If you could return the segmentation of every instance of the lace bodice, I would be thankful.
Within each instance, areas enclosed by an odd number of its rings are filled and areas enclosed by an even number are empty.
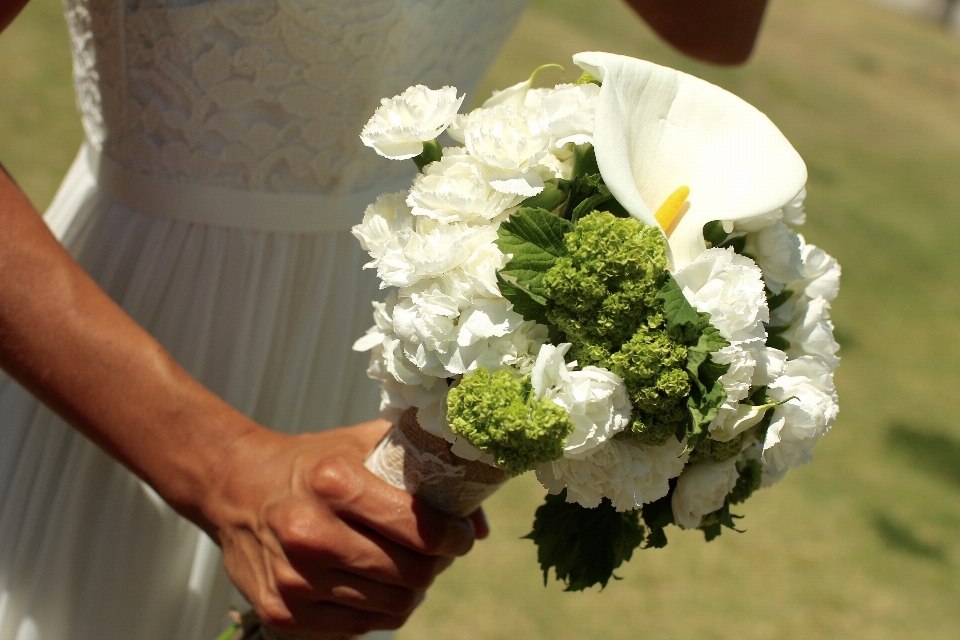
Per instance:
[[[175,181],[255,190],[318,193],[343,193],[388,181],[406,169],[405,163],[389,163],[362,146],[357,135],[382,98],[392,96],[415,82],[434,87],[450,84],[470,93],[515,24],[527,0],[88,0],[65,0],[74,56],[74,70],[79,106],[88,141],[109,157],[135,172]]]

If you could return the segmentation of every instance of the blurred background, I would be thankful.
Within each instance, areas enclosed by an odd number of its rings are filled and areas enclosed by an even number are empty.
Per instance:
[[[535,0],[474,100],[525,78],[540,63],[561,62],[568,71],[542,73],[545,85],[577,78],[570,55],[596,49],[640,57],[686,70],[731,90],[767,113],[805,157],[810,174],[805,237],[837,257],[843,266],[842,288],[832,311],[843,361],[836,377],[842,412],[833,431],[818,444],[814,463],[793,471],[774,489],[762,491],[741,507],[743,534],[728,531],[708,545],[699,533],[672,529],[667,549],[639,551],[606,590],[568,595],[552,579],[545,589],[532,542],[523,540],[544,492],[530,474],[511,482],[488,502],[493,535],[441,577],[399,639],[452,638],[467,640],[570,638],[637,639],[960,638],[960,156],[960,40],[939,22],[861,0],[772,0],[757,50],[748,66],[731,70],[692,63],[667,48],[618,0]],[[0,157],[42,211],[48,203],[82,140],[70,80],[69,47],[59,1],[34,0],[0,42]]]

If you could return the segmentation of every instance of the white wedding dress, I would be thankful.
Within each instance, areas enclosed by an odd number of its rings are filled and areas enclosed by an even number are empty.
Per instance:
[[[99,284],[206,386],[260,423],[288,432],[324,429],[373,417],[377,411],[377,390],[364,376],[365,358],[349,348],[371,322],[371,299],[380,295],[350,228],[378,193],[408,186],[413,163],[389,163],[359,144],[358,133],[380,101],[417,82],[436,87],[451,83],[469,94],[515,24],[526,0],[65,0],[85,143],[46,215],[49,226]],[[177,515],[149,488],[65,424],[12,381],[0,374],[0,640],[210,640],[226,626],[229,606],[244,606],[222,570],[216,545]]]

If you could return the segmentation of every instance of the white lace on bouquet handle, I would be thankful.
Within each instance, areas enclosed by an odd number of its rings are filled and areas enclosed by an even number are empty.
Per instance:
[[[410,407],[402,413],[398,422],[370,454],[364,465],[374,474],[393,486],[405,490],[439,511],[463,517],[477,509],[483,501],[507,480],[503,471],[478,461],[467,461],[451,453],[449,443],[423,430],[416,421],[416,407]]]

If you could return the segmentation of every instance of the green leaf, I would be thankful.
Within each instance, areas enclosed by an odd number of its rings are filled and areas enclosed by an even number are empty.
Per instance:
[[[598,86],[602,85],[601,81],[587,72],[585,70],[574,84],[579,85],[590,83],[595,84]]]
[[[697,311],[685,298],[679,285],[673,277],[669,276],[667,280],[656,297],[664,301],[664,310],[667,329],[672,330],[680,329],[685,325],[697,325],[700,321],[700,317]]]
[[[525,537],[534,541],[538,548],[538,557],[546,585],[550,569],[554,568],[557,579],[566,583],[566,591],[579,591],[598,584],[605,587],[611,577],[616,578],[612,572],[631,558],[633,551],[644,541],[644,527],[640,524],[638,511],[617,512],[608,499],[604,499],[597,508],[587,509],[575,503],[567,503],[565,490],[558,495],[547,495],[544,504],[537,509],[532,531]]]
[[[520,314],[524,319],[538,322],[545,325],[549,324],[546,314],[546,299],[532,292],[528,288],[518,284],[516,276],[509,274],[505,275],[501,272],[497,274],[497,279],[499,288],[504,297],[513,304],[514,311]]]
[[[571,181],[557,178],[553,178],[545,181],[543,190],[538,194],[530,197],[521,202],[519,206],[524,207],[537,209],[537,208],[552,212],[564,203],[567,199],[569,195],[571,187]]]
[[[780,350],[785,352],[790,349],[790,342],[780,334],[788,330],[790,326],[773,326],[765,325],[765,327],[767,334],[766,346]]]
[[[783,305],[793,296],[793,292],[788,289],[784,289],[778,294],[774,294],[768,289],[765,290],[769,311],[771,312]]]
[[[674,522],[672,506],[672,497],[676,484],[676,478],[670,480],[670,488],[668,494],[659,500],[643,505],[642,510],[642,517],[648,531],[645,548],[662,548],[666,546],[668,541],[665,532],[665,528]]]
[[[543,209],[521,208],[499,227],[497,245],[504,254],[513,254],[511,258],[500,272],[500,276],[515,288],[526,293],[537,303],[544,304],[542,281],[544,274],[552,267],[559,256],[565,255],[567,251],[563,236],[574,227],[571,223],[551,214]],[[518,297],[515,290],[509,293]]]
[[[709,324],[709,314],[699,314],[704,321],[705,325],[696,345],[688,346],[688,357],[686,366],[691,382],[691,393],[687,403],[692,419],[692,424],[687,428],[688,448],[695,446],[698,440],[706,436],[706,428],[716,416],[726,397],[720,377],[727,372],[729,365],[721,365],[712,361],[710,354],[729,345],[714,326]]]
[[[606,191],[606,193],[598,193],[584,199],[573,209],[570,220],[575,223],[582,217],[592,212],[598,207],[608,201],[613,200],[613,196],[605,188],[601,191]]]
[[[708,246],[716,247],[722,245],[726,240],[729,234],[723,229],[723,223],[718,220],[706,223],[703,228],[703,237],[709,244]]]
[[[583,145],[574,145],[574,161],[573,178],[577,178],[589,175],[599,175],[600,173],[593,145],[587,144]]]

